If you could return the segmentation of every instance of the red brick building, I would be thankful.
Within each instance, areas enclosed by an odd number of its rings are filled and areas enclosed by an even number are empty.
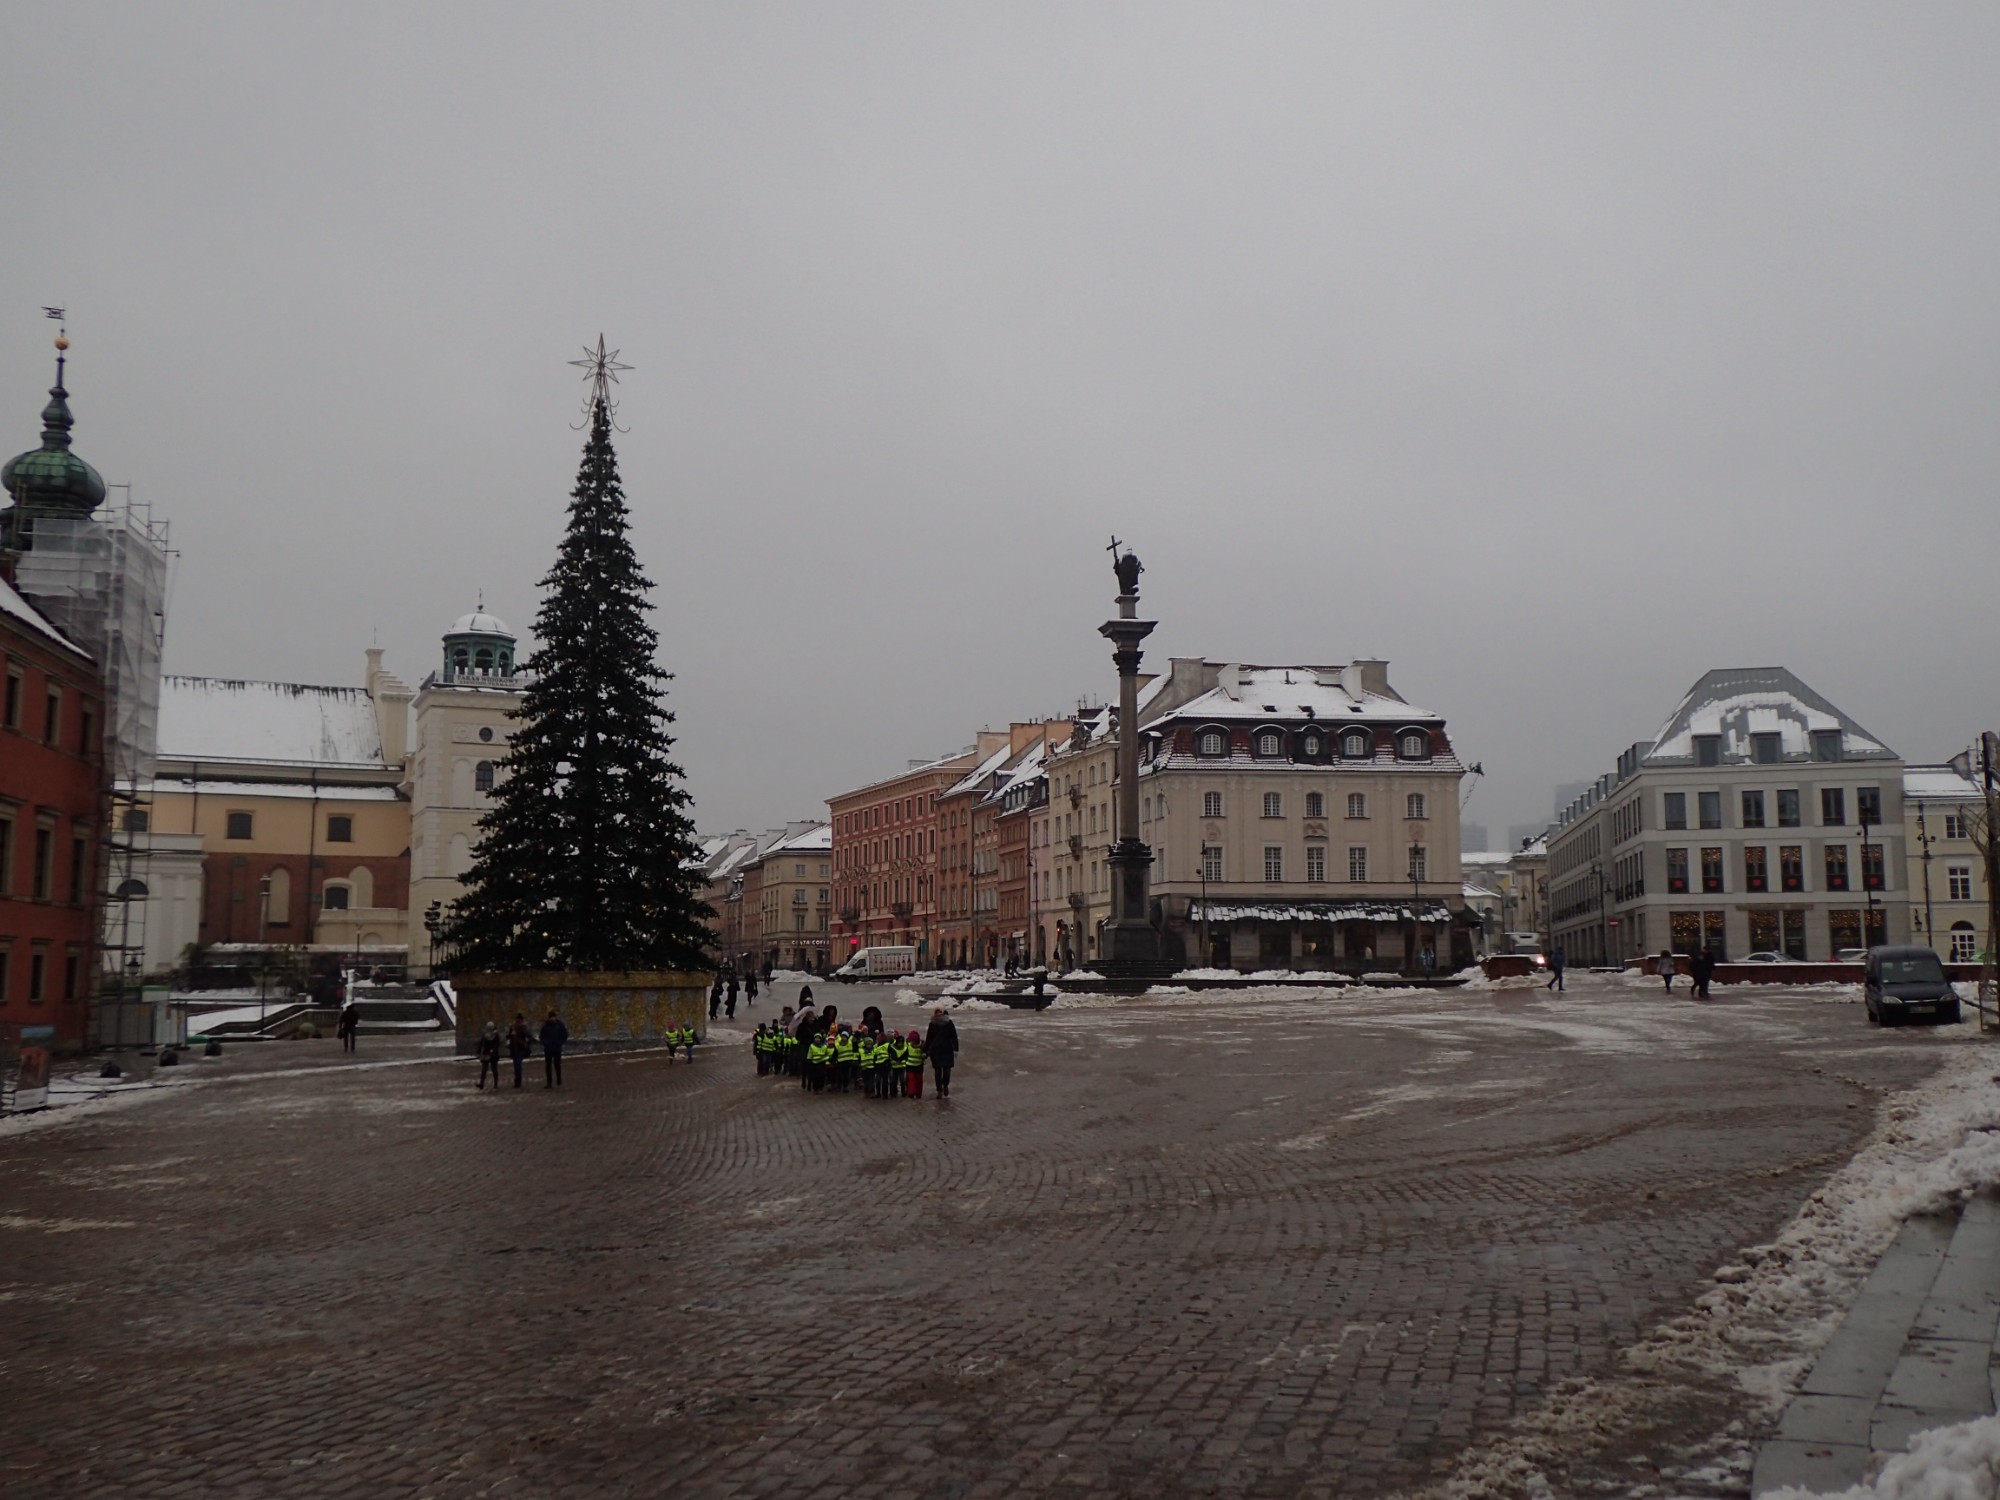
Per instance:
[[[833,917],[830,962],[837,965],[862,946],[916,946],[920,967],[938,962],[935,928],[938,911],[938,795],[961,777],[972,763],[972,752],[915,765],[902,774],[829,799],[833,863]]]
[[[0,578],[0,669],[5,698],[0,700],[0,1030],[11,1044],[22,1026],[52,1026],[57,1047],[76,1048],[84,1044],[100,912],[100,854],[106,793],[103,759],[105,713],[102,675],[90,657],[66,639],[5,580]]]

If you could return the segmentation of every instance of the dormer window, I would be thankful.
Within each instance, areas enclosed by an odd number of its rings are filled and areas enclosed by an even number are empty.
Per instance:
[[[1226,751],[1226,738],[1220,730],[1203,730],[1198,737],[1197,743],[1198,753],[1205,757],[1222,757]]]
[[[1697,766],[1716,766],[1720,764],[1720,735],[1695,735],[1693,739]]]
[[[1398,740],[1399,755],[1406,760],[1420,760],[1428,758],[1430,751],[1429,735],[1420,730],[1410,730],[1402,733]]]
[[[1258,733],[1255,744],[1256,754],[1260,757],[1273,758],[1282,754],[1283,737],[1277,730],[1266,730]]]
[[[1318,734],[1309,732],[1302,737],[1301,744],[1302,754],[1309,759],[1317,759],[1322,753],[1322,742]]]
[[[1370,738],[1363,732],[1355,731],[1344,735],[1341,742],[1341,752],[1344,757],[1352,759],[1368,758],[1371,752]]]
[[[1840,730],[1816,730],[1811,733],[1812,758],[1816,761],[1829,762],[1842,760],[1842,738]]]

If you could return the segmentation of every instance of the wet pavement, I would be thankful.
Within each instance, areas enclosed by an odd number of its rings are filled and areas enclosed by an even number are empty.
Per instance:
[[[1586,978],[1562,998],[1538,990],[1189,996],[956,1014],[965,1049],[948,1103],[818,1096],[754,1074],[745,1023],[774,1012],[768,996],[686,1066],[649,1053],[570,1059],[567,1088],[475,1093],[473,1069],[433,1041],[366,1039],[352,1061],[331,1041],[234,1046],[146,1100],[0,1139],[0,1487],[45,1496],[849,1495],[1378,1495],[1430,1483],[1568,1376],[1609,1374],[1618,1350],[1686,1307],[1732,1250],[1770,1236],[1867,1134],[1882,1094],[1925,1078],[1953,1040],[1918,1030],[1879,1032],[1825,993],[1734,990],[1703,1007],[1645,986]],[[1636,1451],[1696,1441],[1739,1400],[1723,1381],[1658,1414],[1662,1426],[1566,1477],[1576,1488],[1613,1487]],[[928,1017],[879,990],[820,987],[846,1014],[877,1002],[904,1028]]]

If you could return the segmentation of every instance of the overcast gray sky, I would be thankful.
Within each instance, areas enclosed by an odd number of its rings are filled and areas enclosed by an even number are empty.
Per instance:
[[[58,5],[13,0],[0,15],[0,449],[31,447],[50,368],[44,301],[69,307],[78,450],[168,515],[181,556],[168,633],[170,671],[355,683],[372,633],[413,683],[474,593],[525,632],[576,470],[579,346],[602,330],[625,357],[620,455],[703,829],[821,814],[824,796],[966,741],[972,730],[1109,694],[1110,531],[1142,553],[1154,652],[1280,663],[1385,655],[1404,695],[1447,716],[1461,754],[1487,767],[1465,816],[1501,828],[1546,815],[1554,783],[1597,775],[1709,666],[1786,664],[1910,758],[1942,757],[1997,720],[1993,588],[2000,445],[2000,10],[1990,4],[1604,5]]]

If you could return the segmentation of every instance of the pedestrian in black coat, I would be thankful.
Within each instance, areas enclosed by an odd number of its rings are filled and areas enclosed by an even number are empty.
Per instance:
[[[758,973],[753,967],[746,976],[746,995],[747,1003],[753,1006],[758,994]]]
[[[350,1000],[340,1013],[337,1024],[337,1033],[342,1041],[343,1050],[347,1052],[356,1052],[359,1016],[358,1006]]]
[[[924,1043],[925,1053],[932,1063],[939,1098],[948,1098],[950,1078],[958,1048],[958,1041],[955,1025],[947,1015],[943,1007],[936,1007]]]
[[[489,1070],[497,1093],[500,1087],[499,1061],[501,1050],[501,1038],[495,1023],[487,1021],[476,1045],[476,1053],[480,1062],[480,1073],[477,1088],[483,1091]]]
[[[562,1085],[562,1053],[570,1032],[553,1008],[541,1026],[539,1035],[545,1062],[545,1089]]]
[[[518,1013],[507,1034],[507,1049],[513,1065],[514,1087],[519,1090],[523,1085],[523,1068],[526,1057],[531,1053],[533,1044],[532,1037],[523,1013]]]
[[[709,1017],[712,1021],[718,1017],[724,993],[724,977],[719,970],[713,980],[709,1001]]]
[[[728,1019],[733,1019],[737,1003],[740,987],[738,979],[732,974],[727,982],[725,1005],[725,1014]]]

